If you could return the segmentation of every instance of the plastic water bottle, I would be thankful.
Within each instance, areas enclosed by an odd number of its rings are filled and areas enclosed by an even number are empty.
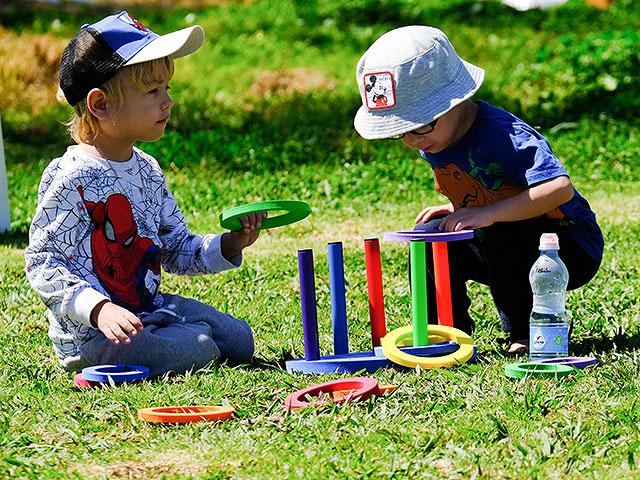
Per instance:
[[[531,269],[529,278],[533,293],[533,306],[530,318],[530,359],[533,360],[568,356],[568,340],[569,320],[565,305],[565,295],[569,277],[567,268],[558,255],[559,245],[559,240],[557,235],[553,233],[544,233],[540,239],[540,256]]]

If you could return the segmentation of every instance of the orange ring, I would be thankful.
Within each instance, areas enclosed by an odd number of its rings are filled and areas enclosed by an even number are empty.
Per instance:
[[[233,415],[234,407],[214,406],[168,406],[166,407],[158,407],[146,408],[138,410],[138,419],[152,422],[169,423],[184,423],[204,421],[211,421],[224,420],[229,418]]]

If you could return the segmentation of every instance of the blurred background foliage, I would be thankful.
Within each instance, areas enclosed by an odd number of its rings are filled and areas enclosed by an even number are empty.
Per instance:
[[[178,61],[172,88],[175,105],[167,134],[161,141],[144,147],[160,158],[168,158],[179,167],[204,162],[224,168],[281,169],[292,163],[324,162],[333,158],[341,162],[373,159],[381,153],[357,137],[351,122],[360,102],[354,71],[358,58],[377,37],[394,27],[411,24],[429,24],[445,31],[462,57],[486,69],[486,80],[476,97],[505,108],[541,129],[574,128],[582,118],[605,122],[636,122],[639,106],[640,20],[636,1],[619,0],[603,11],[578,0],[572,0],[554,9],[519,12],[495,0],[309,0],[221,1],[179,1],[9,2],[0,8],[0,104],[5,140],[17,161],[41,160],[70,142],[62,124],[72,111],[55,100],[60,52],[82,24],[94,22],[106,15],[125,9],[159,34],[200,23],[208,36],[200,52]]]

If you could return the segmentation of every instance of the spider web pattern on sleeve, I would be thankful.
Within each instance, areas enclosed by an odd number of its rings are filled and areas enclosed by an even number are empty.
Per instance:
[[[39,191],[39,203],[30,231],[30,243],[25,253],[28,277],[33,287],[50,310],[49,318],[51,325],[49,331],[56,352],[61,358],[78,354],[78,345],[87,340],[96,331],[86,323],[69,315],[72,302],[80,291],[91,288],[106,294],[93,272],[90,241],[92,226],[86,207],[78,191],[78,185],[86,189],[95,189],[106,196],[113,191],[113,179],[109,180],[103,169],[88,165],[80,158],[66,154],[61,158],[53,161],[43,175]]]

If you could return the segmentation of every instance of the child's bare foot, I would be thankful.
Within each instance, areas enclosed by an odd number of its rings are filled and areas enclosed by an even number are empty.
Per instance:
[[[510,347],[508,353],[512,355],[522,355],[527,354],[529,350],[528,345],[528,340],[518,340],[512,342]]]

